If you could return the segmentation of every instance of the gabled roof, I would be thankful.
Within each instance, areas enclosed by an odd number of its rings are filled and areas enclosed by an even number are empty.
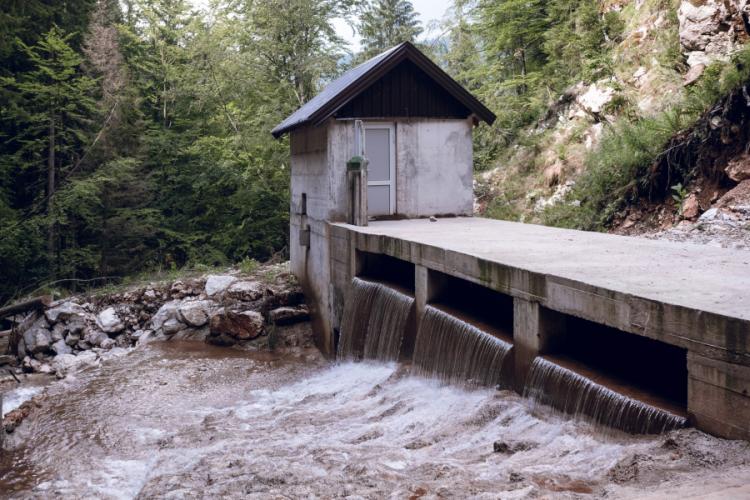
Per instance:
[[[347,72],[324,88],[320,93],[301,107],[272,130],[273,136],[277,138],[294,129],[309,124],[317,125],[334,115],[337,111],[404,60],[409,60],[428,75],[432,80],[481,119],[490,124],[494,123],[495,115],[470,93],[409,42],[404,42],[376,56]]]

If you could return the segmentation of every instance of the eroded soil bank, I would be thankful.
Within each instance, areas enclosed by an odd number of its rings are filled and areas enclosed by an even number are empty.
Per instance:
[[[288,498],[312,497],[419,498],[454,497],[505,498],[606,498],[685,497],[713,494],[718,498],[750,496],[750,445],[720,440],[690,429],[655,437],[604,434],[584,423],[563,419],[536,408],[515,394],[492,390],[469,390],[410,375],[407,368],[393,364],[327,363],[315,349],[296,349],[283,354],[239,351],[191,341],[154,342],[76,372],[51,385],[28,417],[6,440],[0,467],[0,489],[6,497],[127,498],[177,497]]]

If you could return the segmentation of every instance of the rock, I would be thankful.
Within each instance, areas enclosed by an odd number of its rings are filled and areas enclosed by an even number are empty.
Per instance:
[[[706,66],[703,64],[696,64],[695,66],[691,67],[685,75],[683,79],[683,86],[689,86],[696,82],[703,74],[705,70]]]
[[[523,441],[513,442],[499,441],[493,442],[493,451],[496,453],[513,454],[522,451],[527,451],[538,446],[533,443]]]
[[[731,209],[738,209],[741,207],[745,207],[750,205],[750,178],[741,182],[731,190],[729,191],[717,201],[717,207],[725,207]]]
[[[302,305],[303,306],[291,307],[280,307],[269,312],[269,319],[271,323],[278,325],[286,325],[309,320],[310,316],[308,306]]]
[[[100,348],[105,349],[109,349],[113,348],[116,344],[115,340],[112,339],[108,337],[106,339],[102,340],[99,346]]]
[[[58,321],[65,320],[73,316],[82,316],[86,311],[78,304],[71,301],[67,301],[45,311],[45,316],[50,323],[54,323]]]
[[[40,353],[46,351],[50,348],[52,341],[52,336],[50,331],[38,326],[33,326],[23,334],[24,347],[26,352],[33,354]]]
[[[25,370],[30,371],[46,374],[50,374],[54,371],[50,365],[42,362],[38,360],[27,357],[23,358],[22,365]]]
[[[82,333],[86,327],[85,316],[73,316],[65,323],[65,328],[68,332],[78,334]]]
[[[63,339],[59,339],[52,344],[52,349],[57,355],[66,354],[72,354],[72,349],[68,345]]]
[[[124,325],[117,313],[113,307],[109,307],[98,314],[96,320],[96,324],[103,332],[110,333],[118,333],[124,329]]]
[[[107,340],[111,340],[107,334],[99,330],[91,329],[86,331],[84,337],[84,341],[92,346],[103,347],[103,345]]]
[[[64,334],[66,330],[65,326],[61,323],[57,323],[53,328],[51,333],[53,342],[64,339]]]
[[[151,320],[151,329],[156,330],[160,330],[164,324],[168,320],[177,318],[179,308],[182,303],[177,300],[173,300],[162,305]]]
[[[154,331],[152,330],[145,330],[138,338],[136,345],[140,346],[143,345],[147,344],[152,341],[154,340]]]
[[[227,297],[245,302],[251,302],[262,298],[265,294],[266,287],[262,283],[255,281],[240,281],[234,283],[227,289],[226,294]]]
[[[210,332],[212,337],[224,335],[240,340],[251,340],[256,338],[262,334],[264,330],[264,320],[262,315],[255,311],[236,312],[229,311],[213,315],[210,321]]]
[[[711,208],[705,212],[699,217],[699,221],[704,222],[709,222],[714,220],[719,216],[719,212],[717,208]]]
[[[192,302],[187,302],[180,306],[178,310],[180,320],[187,325],[194,327],[202,327],[208,323],[208,312],[212,303],[208,301],[196,301]]]
[[[736,182],[741,182],[750,178],[750,155],[745,154],[740,157],[730,161],[725,170],[730,179]]]
[[[697,197],[695,193],[691,193],[683,202],[682,207],[682,216],[686,219],[694,219],[699,216],[700,208]]]
[[[735,0],[730,2],[722,0],[682,0],[678,12],[680,45],[687,56],[687,61],[690,66],[707,65],[718,59],[725,59],[741,44],[748,39],[745,31],[743,15],[747,15],[748,0]]]
[[[79,331],[74,333],[72,332],[67,334],[65,338],[65,343],[70,346],[74,346],[81,340],[81,336]]]
[[[615,93],[613,88],[606,86],[596,86],[598,85],[593,83],[585,93],[578,97],[577,101],[579,105],[591,114],[599,114],[603,112],[607,104],[612,101]]]
[[[73,355],[69,353],[62,353],[64,354],[59,354],[53,359],[51,367],[58,373],[64,373],[80,363],[79,357]]]
[[[234,277],[226,275],[212,275],[207,277],[204,289],[206,294],[209,296],[213,296],[222,293],[234,283],[238,279]]]
[[[92,346],[88,341],[84,340],[79,340],[76,344],[75,348],[82,351],[86,351],[91,350]]]
[[[171,318],[162,324],[161,331],[166,335],[173,335],[184,329],[185,329],[185,325],[181,322],[175,318]]]

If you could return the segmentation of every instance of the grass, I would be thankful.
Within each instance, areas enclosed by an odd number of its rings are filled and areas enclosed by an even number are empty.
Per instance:
[[[611,222],[615,214],[627,204],[637,200],[639,190],[648,182],[646,170],[664,150],[672,137],[690,127],[720,98],[741,85],[750,78],[750,48],[746,48],[736,54],[729,63],[717,63],[707,68],[700,81],[689,90],[681,101],[670,109],[651,117],[639,118],[633,121],[622,120],[607,130],[598,148],[586,158],[586,169],[564,203],[547,208],[542,217],[543,222],[548,225],[588,230],[604,230]],[[678,172],[685,184],[694,173],[691,169]],[[581,206],[574,206],[573,201],[579,201]]]

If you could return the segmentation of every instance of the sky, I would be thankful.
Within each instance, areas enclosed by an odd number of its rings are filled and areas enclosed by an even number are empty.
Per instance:
[[[412,0],[415,11],[419,13],[419,17],[425,30],[423,36],[427,34],[427,28],[432,21],[441,19],[452,3],[452,0]],[[360,48],[359,38],[352,32],[352,28],[346,24],[344,20],[336,19],[334,24],[340,36],[347,41],[351,50],[356,51]],[[189,0],[197,7],[203,7],[207,5],[208,0]]]

